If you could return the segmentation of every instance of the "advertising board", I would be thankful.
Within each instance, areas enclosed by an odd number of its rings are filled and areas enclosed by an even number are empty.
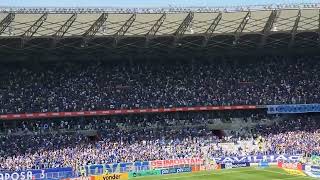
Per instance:
[[[104,164],[88,165],[84,167],[87,176],[94,175],[99,175],[107,173],[105,172],[112,173],[125,173],[133,171],[135,172],[140,171],[146,170],[150,170],[150,165],[149,161],[139,161],[135,162],[125,162],[109,164]]]
[[[161,173],[162,175],[169,174],[183,173],[186,172],[192,172],[192,168],[190,167],[182,167],[180,168],[173,168],[161,169]]]
[[[320,167],[318,166],[305,165],[305,171],[304,171],[308,176],[318,178],[320,177]]]
[[[250,165],[250,163],[248,162],[235,162],[233,163],[229,163],[221,164],[221,168],[224,169],[238,168],[243,167],[249,167]]]
[[[113,173],[115,174],[110,174],[95,176],[93,176],[94,180],[128,180],[128,173]]]
[[[161,170],[144,170],[146,171],[131,172],[129,174],[129,178],[133,178],[137,177],[146,176],[161,175]]]
[[[15,179],[23,180],[36,179],[34,180],[43,179],[59,179],[71,177],[73,176],[73,169],[70,167],[67,167],[63,168],[52,168],[44,169],[30,170],[14,172],[4,171],[5,172],[0,172],[0,180],[17,180]]]
[[[94,177],[79,177],[75,178],[67,178],[61,180],[94,180]]]
[[[183,159],[179,159],[161,160],[155,160],[150,162],[152,168],[167,168],[175,166],[184,165],[199,165],[203,164],[204,160],[200,158],[185,158]]]
[[[264,161],[270,163],[281,161],[298,162],[301,157],[301,155],[257,155],[255,156],[240,156],[234,157],[236,156],[218,157],[214,158],[217,163],[227,163],[242,162],[259,163],[260,161]]]
[[[265,161],[262,161],[258,163],[258,167],[263,168],[269,167],[269,162]]]

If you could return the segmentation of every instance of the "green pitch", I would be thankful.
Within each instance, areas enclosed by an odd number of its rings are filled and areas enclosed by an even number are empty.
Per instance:
[[[134,178],[134,179],[145,180],[280,180],[284,179],[301,180],[308,180],[315,179],[310,177],[304,176],[291,175],[284,171],[284,170],[276,168],[270,168],[260,169],[252,167],[250,168],[243,168],[223,170],[219,170],[204,172],[205,171],[194,173],[186,173],[170,175],[159,176],[141,177]]]

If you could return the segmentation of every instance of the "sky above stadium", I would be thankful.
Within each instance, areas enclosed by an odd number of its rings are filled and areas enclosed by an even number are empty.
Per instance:
[[[0,0],[0,6],[23,7],[168,7],[172,6],[177,7],[188,7],[192,6],[197,7],[197,6],[206,7],[231,6],[243,6],[252,5],[275,4],[286,4],[315,3],[319,3],[319,0]]]

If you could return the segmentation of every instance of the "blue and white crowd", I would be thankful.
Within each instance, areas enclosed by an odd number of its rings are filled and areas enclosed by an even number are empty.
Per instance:
[[[0,67],[0,114],[44,112],[81,111],[92,110],[196,106],[219,105],[257,105],[280,104],[315,103],[320,102],[320,89],[319,76],[320,62],[319,57],[294,57],[288,58],[275,56],[252,59],[226,59],[199,61],[178,61],[92,62],[62,62],[31,64],[8,63]],[[76,169],[83,165],[92,164],[195,157],[210,158],[218,156],[268,154],[320,154],[320,129],[319,114],[291,115],[286,116],[268,115],[259,110],[253,111],[195,112],[191,113],[163,113],[143,115],[125,115],[98,117],[84,117],[14,121],[0,121],[0,171],[15,171],[27,169],[38,169],[56,167],[72,167]],[[217,123],[232,123],[234,118],[245,123],[249,121],[255,126],[225,132],[214,129]],[[269,123],[260,123],[261,119],[267,119]]]
[[[216,105],[250,105],[312,103],[319,102],[320,87],[319,78],[320,57],[273,57],[248,58],[236,58],[230,59],[226,58],[205,60],[182,61],[176,60],[165,60],[110,61],[93,61],[81,62],[73,61],[65,62],[37,63],[33,62],[29,64],[21,63],[12,63],[0,64],[0,114],[35,112],[53,112],[136,108],[197,106]]]
[[[229,156],[283,154],[320,154],[320,124],[318,120],[319,115],[302,115],[290,117],[293,123],[287,126],[287,131],[282,128],[287,124],[288,118],[271,116],[265,117],[270,119],[271,125],[258,125],[252,129],[248,129],[246,135],[224,134],[218,133],[210,128],[214,123],[213,119],[217,114],[211,115],[207,113],[196,113],[160,114],[144,116],[140,115],[134,116],[87,118],[83,120],[76,119],[52,120],[39,120],[31,122],[26,121],[14,129],[8,127],[9,131],[2,131],[0,151],[0,169],[15,171],[23,169],[33,169],[57,167],[72,167],[76,169],[84,165],[93,164],[140,161],[151,160],[185,158],[196,157],[205,159],[214,157]],[[224,144],[234,144],[226,148]],[[244,121],[252,117],[245,117]],[[203,117],[209,118],[203,121]],[[222,118],[222,115],[216,118]]]

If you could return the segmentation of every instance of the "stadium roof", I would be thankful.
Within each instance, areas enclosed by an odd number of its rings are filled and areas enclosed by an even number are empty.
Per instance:
[[[176,52],[212,52],[217,53],[233,51],[244,52],[266,49],[319,49],[320,39],[320,13],[318,5],[307,7],[278,8],[250,9],[236,9],[231,10],[223,9],[196,9],[164,10],[166,9],[132,11],[124,10],[96,9],[49,9],[24,9],[4,8],[0,9],[0,54],[4,56],[15,54],[45,53],[54,54],[66,53],[71,54],[79,54],[80,51],[86,54],[109,53],[122,54],[163,52],[161,53]]]

